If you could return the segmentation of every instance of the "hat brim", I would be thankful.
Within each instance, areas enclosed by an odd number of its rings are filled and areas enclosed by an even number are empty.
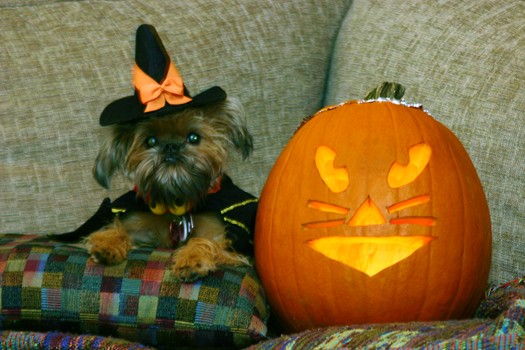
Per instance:
[[[193,97],[191,101],[187,103],[178,105],[171,105],[167,103],[164,107],[156,111],[144,113],[146,106],[141,103],[136,95],[125,97],[117,100],[109,104],[103,111],[100,117],[100,125],[105,126],[135,122],[147,118],[160,116],[181,111],[191,107],[200,107],[219,102],[224,101],[227,96],[225,91],[221,87],[215,86],[204,91]]]

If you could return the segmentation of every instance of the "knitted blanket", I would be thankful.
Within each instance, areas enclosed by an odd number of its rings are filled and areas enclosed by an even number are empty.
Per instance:
[[[67,350],[71,349],[86,350],[153,350],[154,348],[147,347],[137,343],[128,342],[120,339],[90,335],[75,335],[57,332],[50,332],[44,333],[40,332],[8,331],[4,331],[0,333],[0,349],[7,350],[20,350],[24,349],[41,350]]]
[[[525,276],[500,286],[489,290],[486,298],[477,309],[474,319],[433,322],[381,324],[335,327],[311,330],[296,334],[283,336],[251,347],[250,350],[292,349],[415,349],[444,350],[455,349],[525,349]]]

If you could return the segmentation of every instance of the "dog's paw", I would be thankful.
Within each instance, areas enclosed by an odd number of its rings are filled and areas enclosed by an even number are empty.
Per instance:
[[[205,276],[216,269],[216,265],[213,259],[190,249],[186,249],[182,248],[175,253],[175,260],[172,266],[172,270],[174,277],[183,282],[192,282]]]
[[[92,234],[87,238],[86,242],[92,260],[107,265],[113,265],[118,264],[127,259],[128,252],[132,247],[132,243],[131,239],[127,234],[119,232],[116,230],[108,229],[110,230],[100,231]]]
[[[203,238],[191,238],[186,245],[176,250],[174,254],[174,263],[172,267],[172,271],[175,277],[181,281],[186,282],[192,282],[207,275],[211,272],[215,271],[219,266],[224,266],[228,265],[233,266],[249,264],[248,260],[245,256],[237,254],[228,250],[229,242],[224,240],[220,241],[211,240]]]

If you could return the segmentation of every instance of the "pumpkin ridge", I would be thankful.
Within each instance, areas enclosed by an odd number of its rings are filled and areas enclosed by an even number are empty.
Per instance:
[[[273,235],[266,234],[269,232],[273,232],[274,226],[274,219],[276,204],[278,201],[278,197],[274,196],[270,207],[272,209],[268,216],[271,220],[265,220],[266,225],[264,239],[269,240],[265,244],[268,248],[265,249],[269,250],[273,245],[272,241]],[[276,163],[268,177],[272,179],[275,183],[273,186],[280,188],[284,177],[282,176],[286,169],[283,167],[278,167]],[[288,318],[292,316],[286,311],[285,302],[281,296],[281,294],[272,292],[273,295],[276,295],[276,299],[271,302],[279,304],[279,310],[287,314],[285,316]],[[272,271],[276,271],[276,266],[280,266],[274,260],[278,258],[274,255],[265,253],[265,263],[271,262],[269,270]],[[282,154],[287,155],[282,161],[283,164],[287,164],[296,145],[297,144],[290,144],[284,149]],[[278,282],[279,280],[275,278],[267,279],[265,283],[270,283],[272,287],[270,289],[274,290],[279,290],[281,287]],[[275,177],[273,172],[277,170],[281,171]],[[262,260],[255,258],[256,264]],[[261,199],[265,194],[261,193]],[[279,158],[277,162],[282,162]],[[266,286],[267,290],[270,286]],[[260,267],[257,269],[260,271]]]
[[[462,251],[462,256],[460,270],[460,276],[457,283],[457,290],[462,290],[466,287],[461,288],[465,280],[470,280],[470,278],[464,276],[464,271],[465,259],[467,259],[467,254],[465,254],[465,248],[469,243],[465,241],[469,238],[467,235],[463,235],[462,246],[461,253]],[[462,163],[457,159],[459,153],[451,146],[462,148],[465,153],[466,151],[462,145],[456,144],[456,140],[452,139],[447,142],[447,148],[450,154],[454,164],[456,171],[457,172],[461,167],[458,165]],[[468,202],[464,192],[468,187],[463,177],[458,177],[458,181],[462,189],[461,193],[462,205],[461,204],[462,218],[463,222],[467,222],[468,218],[464,209]],[[456,305],[461,302],[458,298],[464,293],[457,293],[452,301],[453,305]],[[462,160],[469,163],[471,167],[474,167],[473,163],[468,159]],[[446,129],[442,132],[449,134]],[[469,304],[472,304],[471,300],[468,300]],[[453,310],[454,308],[450,309]]]
[[[422,108],[418,109],[408,108],[408,113],[413,120],[418,132],[422,137],[421,142],[428,144],[433,148],[428,139],[427,132],[428,130],[421,125],[423,121],[421,117],[428,117],[425,121],[430,120],[431,124],[436,122],[434,118],[429,115],[426,111],[422,110]],[[432,164],[428,163],[427,166],[428,186],[429,188],[428,193],[434,193],[434,178],[432,170]],[[419,319],[426,309],[426,304],[428,303],[428,299],[425,299],[419,309],[417,315]],[[430,261],[426,261],[426,275],[430,276],[432,265]],[[430,279],[426,279],[425,282],[424,293],[426,294],[430,289]],[[432,207],[432,213],[435,213],[435,205],[433,200],[429,200]],[[433,233],[433,229],[431,229],[430,236],[436,238]],[[433,247],[429,247],[430,251]],[[437,221],[440,218],[436,218]]]
[[[295,143],[298,145],[305,139],[307,140],[312,138],[313,135],[314,139],[318,133],[323,134],[324,129],[318,130],[320,121],[330,117],[331,116],[320,113],[320,115],[315,115],[316,118],[310,119],[308,124],[301,125],[304,130],[302,135],[300,135],[299,142]],[[315,306],[311,305],[299,298],[298,301],[300,305],[301,311],[305,316],[301,318],[308,324],[303,324],[302,327],[309,327],[313,326],[313,320],[315,317]],[[294,278],[293,281],[294,288],[298,293],[294,295],[303,295],[308,292],[307,287],[303,286],[295,276],[299,276],[302,272],[298,270],[300,268],[295,264],[292,265]],[[325,305],[328,310],[336,310],[338,306],[334,304],[335,300],[333,302],[325,301]],[[334,286],[326,284],[323,287],[326,293],[334,293]],[[290,248],[293,250],[290,254],[294,257],[297,249],[302,249],[298,244],[297,248],[293,243]],[[300,234],[292,239],[303,243],[304,237]],[[315,160],[312,156],[311,162],[312,164],[309,168],[315,169]],[[304,208],[308,207],[307,202],[304,203]],[[289,314],[288,309],[284,307],[285,312]],[[323,183],[321,178],[319,176],[319,180]],[[295,210],[299,210],[298,206]],[[324,187],[328,190],[327,186]]]
[[[463,267],[465,263],[466,256],[465,251],[467,235],[463,235],[461,242],[462,243],[461,250],[462,254],[462,258],[460,261],[461,265],[459,266],[460,274],[456,284],[456,291],[461,287],[462,282],[461,282],[464,278],[464,271]],[[466,199],[464,193],[466,187],[461,177],[458,177],[457,181],[459,182],[459,185],[462,190],[461,193],[461,199],[462,205],[460,205],[461,211],[462,222],[467,222],[468,219],[465,212],[464,207],[466,204]],[[451,143],[448,138],[450,136],[446,134],[447,138],[447,150],[455,168],[456,173],[460,168],[458,165],[458,161],[456,157],[456,152],[452,151]],[[456,293],[451,302],[452,305],[457,305],[458,301],[459,303],[458,297],[462,295],[462,293]],[[449,311],[448,317],[451,316]],[[453,307],[451,310],[455,309]]]
[[[400,147],[399,140],[399,129],[395,120],[392,110],[393,110],[392,106],[388,105],[387,110],[389,114],[390,123],[394,137],[395,143],[395,159],[393,159],[391,164],[389,164],[387,169],[390,169],[393,164],[398,160]],[[391,191],[394,192],[395,190],[395,199],[396,197],[395,203],[399,203],[401,199],[401,195],[400,193],[401,189],[399,188],[393,189],[392,187]],[[401,234],[401,227],[396,225],[395,228],[396,234],[399,235]],[[399,213],[396,213],[396,218],[399,218]],[[388,213],[390,214],[390,220],[392,220],[392,214]],[[385,181],[388,185],[386,177]]]

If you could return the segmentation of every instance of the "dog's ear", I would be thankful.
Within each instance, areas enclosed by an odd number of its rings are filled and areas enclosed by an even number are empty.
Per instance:
[[[230,135],[230,139],[242,155],[243,159],[245,159],[249,156],[253,149],[253,138],[249,131],[248,132],[244,109],[240,101],[234,97],[228,97],[226,101],[223,104],[225,116],[229,120],[228,127],[228,131]]]
[[[126,158],[132,142],[132,135],[133,131],[128,128],[120,126],[115,126],[112,131],[112,137],[107,138],[102,146],[96,159],[93,171],[94,177],[99,184],[105,188],[109,188],[110,186],[112,176],[116,171],[121,170]]]

